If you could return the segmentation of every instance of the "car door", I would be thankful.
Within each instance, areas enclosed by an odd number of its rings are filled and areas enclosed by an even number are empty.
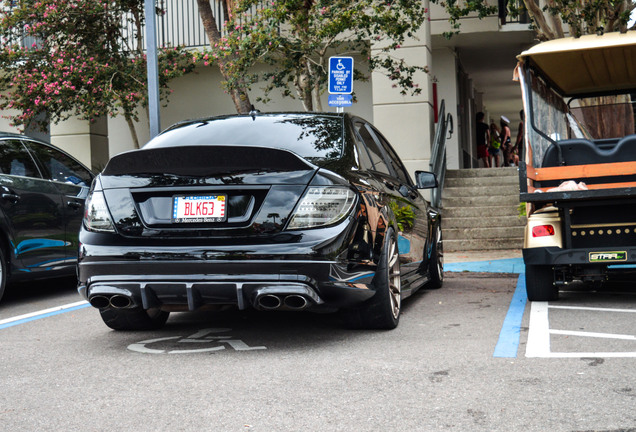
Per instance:
[[[378,178],[387,198],[386,204],[390,207],[397,219],[399,225],[398,244],[403,279],[407,284],[420,279],[422,264],[425,260],[426,242],[430,231],[427,209],[427,204],[415,187],[397,154],[384,137],[369,123],[358,121],[359,125],[355,127],[361,135],[375,165],[382,167],[373,171],[374,176]],[[378,164],[381,157],[383,164]]]
[[[61,196],[55,185],[43,178],[37,165],[23,143],[17,138],[0,139],[0,207],[2,211],[2,227],[8,239],[12,264],[22,272],[38,272],[56,268],[65,261],[66,251],[64,212]]]
[[[25,145],[34,154],[43,174],[58,190],[62,204],[66,247],[66,258],[69,263],[76,262],[79,243],[78,238],[84,210],[84,204],[94,175],[82,164],[67,154],[52,146],[31,140],[24,140]]]

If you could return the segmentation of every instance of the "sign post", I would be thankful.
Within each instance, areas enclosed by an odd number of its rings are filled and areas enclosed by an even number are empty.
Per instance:
[[[328,87],[329,93],[328,106],[337,106],[337,112],[343,112],[343,106],[352,106],[353,78],[353,66],[354,62],[352,57],[341,57],[335,56],[329,58],[329,68]]]

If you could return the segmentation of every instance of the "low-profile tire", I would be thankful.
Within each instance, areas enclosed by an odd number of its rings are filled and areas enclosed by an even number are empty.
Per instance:
[[[390,229],[386,232],[384,247],[379,259],[378,266],[372,283],[376,291],[373,297],[356,307],[342,310],[342,317],[348,327],[359,329],[395,329],[399,322],[401,307],[401,289],[399,255],[396,234]]]
[[[554,273],[550,265],[526,265],[526,271],[525,275],[527,295],[529,301],[549,301],[558,299],[558,290],[554,283]]]
[[[443,242],[441,226],[438,224],[435,231],[431,254],[428,266],[429,279],[425,286],[428,289],[437,289],[441,288],[443,284],[444,272],[443,268],[444,264]]]
[[[0,301],[4,294],[7,281],[8,271],[8,262],[6,261],[4,252],[1,246],[0,249]]]
[[[140,330],[152,330],[161,328],[166,322],[169,316],[169,312],[158,310],[160,309],[150,309],[146,310],[139,307],[126,309],[107,308],[98,310],[105,324],[112,329],[117,330],[127,330],[131,331]]]

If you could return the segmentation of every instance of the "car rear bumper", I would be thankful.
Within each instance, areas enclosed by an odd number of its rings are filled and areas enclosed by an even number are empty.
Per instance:
[[[525,248],[522,250],[524,261],[526,265],[601,265],[614,266],[626,264],[636,264],[636,247],[631,246],[629,247],[619,246],[617,247],[579,248],[566,249],[554,247]]]
[[[290,260],[239,260],[206,262],[182,260],[134,262],[110,260],[102,258],[98,261],[83,260],[79,267],[79,279],[78,292],[96,307],[126,307],[161,308],[167,310],[196,310],[208,306],[235,305],[240,309],[246,308],[291,310],[340,308],[363,302],[375,294],[371,282],[375,273],[375,265],[352,265],[334,261]]]

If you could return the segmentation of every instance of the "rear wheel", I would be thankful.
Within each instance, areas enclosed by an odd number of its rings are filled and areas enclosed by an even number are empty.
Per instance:
[[[8,270],[8,264],[5,258],[4,252],[1,246],[0,249],[0,300],[4,293],[6,285]]]
[[[349,327],[364,329],[393,329],[398,326],[401,307],[401,289],[399,255],[396,237],[393,230],[389,229],[386,234],[384,247],[380,257],[373,283],[376,292],[372,298],[357,307],[349,309],[343,311],[343,318]]]
[[[426,288],[431,289],[437,289],[442,287],[443,283],[443,267],[444,263],[443,256],[443,244],[441,227],[438,225],[435,232],[431,255],[428,266],[429,274],[429,280],[426,285]]]
[[[525,275],[527,295],[529,301],[549,301],[558,299],[558,290],[554,283],[554,275],[551,266],[543,265],[526,265],[526,271]]]
[[[119,309],[107,308],[98,310],[105,324],[112,329],[117,330],[151,330],[160,328],[164,325],[168,318],[170,312],[162,311],[159,309],[150,309],[146,310],[139,307],[128,309]]]

